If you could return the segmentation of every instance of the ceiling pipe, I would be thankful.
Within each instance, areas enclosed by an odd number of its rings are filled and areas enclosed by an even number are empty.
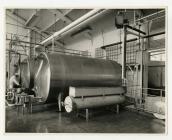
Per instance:
[[[91,11],[86,14],[73,22],[65,27],[59,31],[56,32],[52,35],[43,41],[39,43],[42,45],[48,45],[46,44],[51,43],[51,41],[54,37],[54,39],[59,39],[73,31],[78,28],[86,24],[99,16],[108,11],[107,9],[95,9]],[[36,45],[35,48],[39,47],[41,45]]]

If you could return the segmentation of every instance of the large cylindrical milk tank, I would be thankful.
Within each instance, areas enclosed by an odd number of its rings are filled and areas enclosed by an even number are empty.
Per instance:
[[[76,56],[72,56],[61,54],[53,53],[49,54],[45,53],[41,53],[38,57],[37,60],[39,64],[38,67],[37,71],[35,75],[35,80],[34,87],[36,90],[36,95],[40,97],[42,97],[42,101],[51,101],[57,99],[59,92],[70,86],[75,86],[73,87],[82,86],[97,86],[101,87],[114,86],[121,86],[121,65],[113,61],[100,59],[91,58]]]

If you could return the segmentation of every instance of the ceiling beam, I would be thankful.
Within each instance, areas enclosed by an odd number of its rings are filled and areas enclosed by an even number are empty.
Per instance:
[[[11,10],[13,14],[16,12],[16,9],[13,9]]]
[[[43,29],[41,30],[42,32],[47,30],[51,27],[56,23],[61,20],[57,15],[57,17],[55,21],[56,22],[52,21],[54,22],[48,25]],[[62,14],[65,16],[70,13],[73,9],[70,9],[68,10],[64,13]],[[54,12],[53,11],[53,13],[54,13]]]
[[[27,20],[18,14],[18,9],[14,9],[12,10],[8,10],[11,14],[17,18],[19,18],[23,21],[26,22]],[[17,20],[17,19],[16,18],[16,20]]]
[[[51,34],[46,32],[47,33],[44,33],[41,31],[39,27],[35,26],[29,28],[31,29],[31,30],[36,32],[41,35],[45,38],[48,36],[52,35]],[[25,22],[27,22],[26,19],[25,19],[17,14],[17,13],[11,10],[7,10],[10,12],[11,12],[11,14],[19,18]],[[59,41],[55,40],[55,44],[56,44],[61,47],[63,47],[65,44]],[[70,12],[68,11],[67,11],[66,14]],[[21,24],[24,26],[27,26],[23,24]],[[15,11],[16,11],[16,10],[15,9]],[[71,10],[70,9],[70,11],[71,11]]]
[[[16,19],[20,17],[16,16],[14,13],[13,15],[11,10],[7,10],[6,15],[8,17],[15,21],[19,24],[23,26],[26,26],[23,24],[27,21],[25,20],[20,18],[21,19],[19,20]]]
[[[36,10],[30,17],[26,22],[25,25],[27,26],[31,26],[32,23],[33,24],[34,22],[34,25],[32,25],[33,27],[36,23],[35,21],[40,19],[38,18],[40,13],[40,9],[38,10]]]
[[[61,19],[69,24],[74,21],[66,15],[63,14],[60,10],[56,9],[56,13],[59,17]]]
[[[68,15],[66,14],[61,12],[60,10],[56,9],[54,10],[50,9],[49,11],[55,15],[56,14],[58,18],[64,21],[69,24],[72,22],[74,21],[70,18],[66,16]],[[67,11],[67,13],[68,13],[68,12]]]
[[[13,20],[15,20],[18,22],[25,27],[27,26],[25,24],[18,21],[17,20],[17,19],[14,18],[18,17],[19,18],[24,22],[28,21],[27,20],[20,16],[15,13],[11,13],[13,12],[11,10],[7,10],[14,16]],[[32,27],[29,27],[29,29],[43,35],[46,37],[47,37],[47,35],[41,32],[40,28],[36,26]],[[7,13],[7,15],[8,15],[8,14]]]

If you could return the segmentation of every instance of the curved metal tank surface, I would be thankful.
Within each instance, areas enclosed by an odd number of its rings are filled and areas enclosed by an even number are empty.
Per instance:
[[[33,88],[34,86],[34,75],[36,71],[37,65],[36,66],[36,61],[33,59],[25,59],[25,60],[21,62],[20,67],[21,77],[21,81],[22,87],[27,88]]]
[[[22,87],[27,88],[29,88],[30,80],[30,72],[27,59],[25,59],[25,60],[21,62],[20,67],[21,79],[21,83]]]
[[[37,96],[42,97],[42,101],[51,101],[57,99],[58,93],[66,88],[70,86],[97,86],[101,87],[106,86],[121,86],[121,65],[113,61],[107,60],[98,59],[82,57],[78,56],[72,56],[54,53],[49,54],[43,53],[42,53],[38,56],[39,66],[38,64],[38,69],[35,75],[35,80],[34,87],[36,91]]]

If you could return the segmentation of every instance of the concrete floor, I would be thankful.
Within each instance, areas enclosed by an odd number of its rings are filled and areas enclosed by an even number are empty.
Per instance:
[[[105,112],[100,115],[101,114],[93,116],[92,116],[88,122],[86,122],[84,118],[75,116],[64,112],[60,113],[55,110],[50,110],[40,111],[35,112],[32,114],[23,115],[21,114],[17,114],[15,109],[11,110],[6,110],[6,132],[31,133],[29,132],[36,133],[165,133],[165,122],[154,118],[138,114],[139,113],[132,112],[125,110],[121,110],[119,115],[112,112]]]

